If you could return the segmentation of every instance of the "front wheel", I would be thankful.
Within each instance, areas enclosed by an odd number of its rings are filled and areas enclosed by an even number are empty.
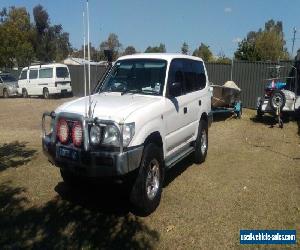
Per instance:
[[[8,98],[9,96],[8,92],[5,88],[3,91],[3,96],[4,98]]]
[[[207,153],[208,147],[208,127],[207,122],[206,122],[203,120],[201,120],[199,124],[198,131],[197,139],[196,139],[195,143],[194,162],[198,164],[199,164],[205,161]]]
[[[130,200],[133,205],[138,211],[144,215],[147,215],[151,213],[156,209],[160,202],[162,189],[163,179],[163,166],[162,168],[163,160],[163,156],[161,148],[152,143],[145,146],[140,166],[139,173],[133,185],[130,195]]]
[[[26,89],[24,89],[23,88],[22,93],[23,98],[28,98],[28,93]]]
[[[66,185],[72,188],[76,188],[82,186],[83,178],[80,177],[67,170],[60,169],[61,176]]]

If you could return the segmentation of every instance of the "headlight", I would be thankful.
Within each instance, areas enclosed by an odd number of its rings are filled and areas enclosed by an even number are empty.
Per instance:
[[[120,135],[119,130],[116,126],[112,125],[108,125],[105,127],[103,139],[102,143],[108,145],[116,146],[120,146]]]
[[[126,147],[128,146],[130,142],[134,135],[135,131],[135,123],[126,123],[128,124],[124,124],[123,131],[123,146]]]
[[[101,130],[99,126],[95,125],[91,127],[90,134],[90,140],[92,144],[99,144],[101,140]]]

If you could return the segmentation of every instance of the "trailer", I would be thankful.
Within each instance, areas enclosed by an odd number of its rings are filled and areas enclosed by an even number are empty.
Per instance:
[[[213,93],[212,98],[212,108],[211,110],[212,114],[223,113],[230,113],[234,114],[236,118],[241,118],[242,114],[242,102],[240,98],[241,90],[233,81],[228,81],[223,85],[211,85]]]

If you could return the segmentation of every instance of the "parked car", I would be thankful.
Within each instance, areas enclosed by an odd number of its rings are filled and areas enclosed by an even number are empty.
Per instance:
[[[17,81],[11,74],[7,73],[0,73],[0,96],[6,98],[10,96],[14,96],[18,95],[18,83]]]
[[[130,191],[130,199],[133,205],[143,213],[148,214],[154,211],[160,202],[164,176],[164,172],[188,155],[193,154],[196,163],[202,163],[206,158],[208,147],[208,128],[211,122],[211,92],[204,62],[200,58],[178,54],[138,54],[119,58],[112,68],[107,76],[100,84],[99,91],[91,96],[91,105],[86,105],[89,101],[89,97],[84,97],[64,104],[51,113],[43,113],[43,149],[50,162],[60,168],[62,178],[68,185],[80,187],[82,178],[91,177],[115,177],[124,180],[129,176],[134,176]],[[45,129],[47,116],[51,116],[51,132]]]
[[[46,99],[48,99],[50,95],[65,94],[71,95],[72,91],[71,80],[69,70],[67,66],[63,64],[53,63],[55,64],[36,65],[28,67],[23,68],[20,74],[18,84],[19,86],[18,91],[25,99],[29,96],[42,96]]]

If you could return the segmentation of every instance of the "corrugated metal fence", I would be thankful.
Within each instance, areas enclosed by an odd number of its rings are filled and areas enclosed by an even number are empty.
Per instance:
[[[256,99],[263,94],[265,84],[267,83],[267,79],[277,76],[274,68],[277,64],[269,62],[256,62],[234,61],[233,64],[206,63],[206,67],[208,72],[209,81],[215,84],[221,85],[229,80],[233,80],[242,90],[241,99],[244,107],[252,108],[256,108]],[[83,66],[76,66],[70,65],[69,68],[71,76],[73,92],[75,96],[84,96],[84,83],[83,72],[84,74]],[[91,90],[93,90],[95,86],[105,71],[105,66],[91,66]],[[294,77],[294,71],[292,67],[295,63],[291,61],[285,61],[278,63],[280,65],[285,67],[280,68],[280,76],[287,76]],[[291,78],[288,80],[289,88],[293,88],[295,81]],[[296,63],[298,70],[298,82],[299,84],[300,68],[300,61]],[[13,75],[18,75],[20,71],[12,71]],[[282,81],[286,81],[287,79],[282,78]],[[300,92],[300,88],[298,88],[298,95]]]
[[[269,62],[256,62],[234,61],[232,65],[225,64],[211,63],[206,63],[208,73],[209,81],[215,84],[220,85],[224,84],[227,80],[233,80],[242,90],[241,98],[243,103],[244,107],[252,108],[256,108],[256,104],[257,98],[263,94],[265,84],[270,81],[266,80],[271,78],[276,77],[276,70],[274,67],[278,64]],[[280,72],[281,80],[288,83],[288,88],[294,89],[295,79],[291,78],[284,78],[287,77],[294,77],[294,70],[291,66],[295,63],[291,61],[284,61],[279,63],[282,67],[280,68]],[[298,67],[298,84],[299,82],[299,67]],[[300,66],[300,62],[298,62],[297,67]],[[299,88],[298,91],[299,94]]]

